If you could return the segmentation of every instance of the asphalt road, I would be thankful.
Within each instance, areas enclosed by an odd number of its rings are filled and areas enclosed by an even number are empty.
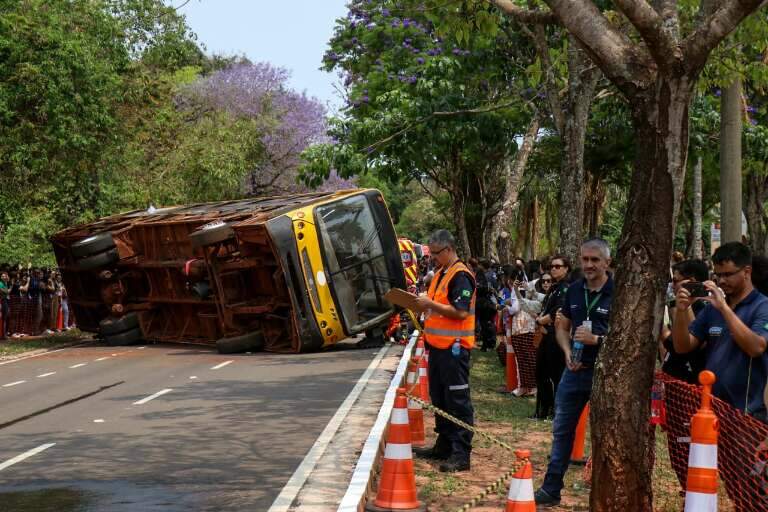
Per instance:
[[[340,350],[319,354],[297,355],[258,354],[248,355],[219,355],[215,351],[189,346],[151,345],[144,347],[78,347],[0,365],[0,510],[5,512],[266,511],[376,354],[376,350]]]

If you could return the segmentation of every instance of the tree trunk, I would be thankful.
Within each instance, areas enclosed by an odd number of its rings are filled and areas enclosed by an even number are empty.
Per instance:
[[[741,91],[741,82],[737,78],[727,89],[723,90],[721,98],[721,135],[720,168],[721,218],[721,244],[729,242],[742,240],[742,233],[741,150],[742,124]]]
[[[701,155],[698,155],[696,161],[693,172],[693,230],[692,245],[693,243],[692,254],[693,258],[699,259],[703,259],[702,234],[702,219],[703,215],[702,208],[702,181],[703,163]]]
[[[453,207],[452,211],[456,228],[455,237],[457,245],[457,250],[460,257],[466,260],[472,256],[467,229],[466,216],[466,202],[464,194],[461,189],[454,189],[453,196]]]
[[[584,150],[587,122],[594,93],[600,73],[583,50],[581,49],[573,36],[569,36],[568,55],[568,97],[563,128],[560,133],[564,147],[559,201],[560,205],[560,252],[569,257],[573,261],[577,261],[580,246],[583,241],[582,218],[583,220],[585,187]]]
[[[520,184],[529,158],[533,151],[540,124],[538,115],[534,115],[523,138],[522,143],[515,155],[514,160],[507,162],[504,167],[505,183],[505,191],[501,209],[492,221],[486,254],[498,261],[506,261],[503,257],[508,258],[508,255],[503,255],[500,246],[502,242],[502,233],[506,233],[503,239],[508,242],[509,236],[508,230],[509,224],[514,217],[514,211],[517,206]]]
[[[746,200],[746,206],[745,213],[747,220],[750,239],[750,244],[755,254],[768,255],[768,216],[763,206],[768,196],[768,177],[754,172],[747,175]]]
[[[660,78],[652,87],[637,92],[631,99],[637,149],[626,214],[618,250],[618,267],[608,335],[596,365],[592,396],[591,414],[593,457],[593,481],[600,483],[592,488],[590,503],[592,511],[652,512],[652,487],[649,454],[655,447],[649,444],[650,392],[657,351],[657,338],[663,319],[662,312],[675,226],[683,184],[688,141],[688,111],[694,82],[683,79]]]

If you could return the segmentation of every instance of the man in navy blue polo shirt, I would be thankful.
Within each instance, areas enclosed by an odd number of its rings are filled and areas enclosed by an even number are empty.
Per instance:
[[[556,338],[565,355],[566,368],[561,378],[555,398],[555,414],[553,422],[553,440],[550,461],[542,486],[535,494],[535,503],[541,505],[557,505],[560,501],[560,494],[564,484],[563,479],[568,467],[578,421],[582,411],[590,399],[595,360],[608,332],[608,322],[613,293],[613,280],[607,272],[611,261],[609,244],[601,239],[592,239],[583,243],[580,250],[581,268],[585,276],[569,286],[563,303],[562,314],[564,318],[556,326]]]
[[[763,399],[763,392],[768,376],[768,355],[766,351],[768,336],[768,299],[754,289],[751,278],[752,270],[752,257],[750,249],[742,243],[730,242],[718,248],[712,256],[717,284],[711,280],[704,283],[708,296],[695,299],[685,287],[681,288],[676,295],[676,316],[673,328],[674,349],[680,353],[687,353],[706,343],[706,368],[715,373],[717,380],[713,388],[714,395],[746,413],[766,422],[766,409]],[[692,322],[687,311],[694,300],[702,300],[708,303]]]

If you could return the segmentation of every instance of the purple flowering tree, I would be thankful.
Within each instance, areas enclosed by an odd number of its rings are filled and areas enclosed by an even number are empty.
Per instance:
[[[246,192],[253,195],[274,195],[307,191],[306,185],[298,184],[296,171],[302,151],[314,144],[326,142],[326,109],[317,99],[291,89],[288,85],[289,71],[271,64],[263,62],[239,64],[215,73],[190,85],[182,94],[181,102],[189,108],[196,109],[201,114],[211,110],[227,113],[236,118],[254,120],[259,128],[261,152],[253,158],[252,169],[248,174],[245,185]],[[348,184],[337,183],[344,189]]]

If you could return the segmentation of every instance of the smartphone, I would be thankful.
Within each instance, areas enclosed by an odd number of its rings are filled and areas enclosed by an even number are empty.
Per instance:
[[[688,290],[692,298],[702,297],[706,297],[710,294],[701,282],[688,282],[681,285]]]

